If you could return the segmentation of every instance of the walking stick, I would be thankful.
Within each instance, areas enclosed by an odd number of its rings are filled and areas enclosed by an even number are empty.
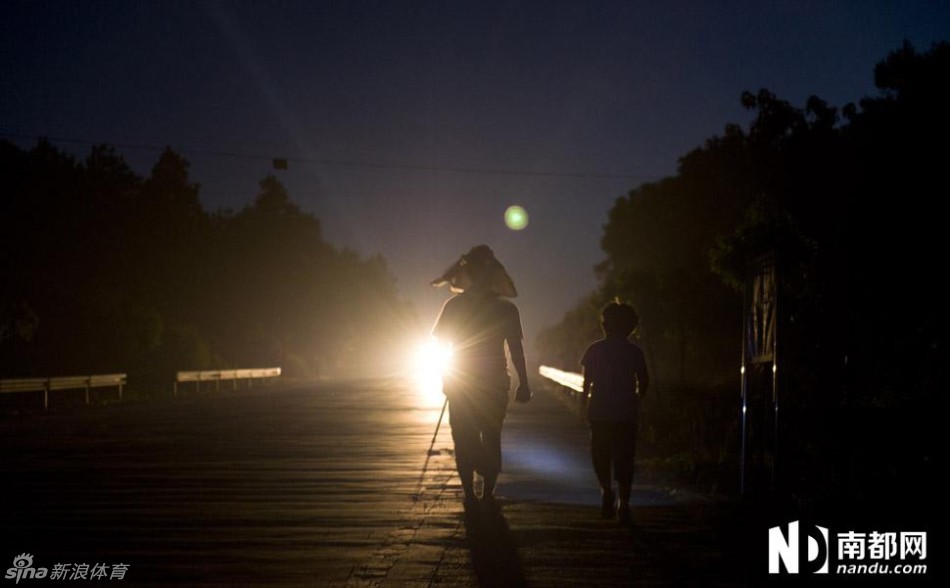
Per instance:
[[[448,399],[446,398],[443,404],[431,443],[428,451],[428,455],[433,455],[439,452],[433,452],[433,448],[438,434],[441,423],[443,419],[446,408],[447,407]]]

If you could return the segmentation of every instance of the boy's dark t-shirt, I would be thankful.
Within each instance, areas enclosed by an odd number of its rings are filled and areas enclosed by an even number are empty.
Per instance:
[[[591,395],[588,406],[588,420],[593,421],[636,422],[639,398],[646,390],[649,382],[644,355],[640,347],[621,337],[608,337],[590,344],[581,360],[585,376],[591,383]]]

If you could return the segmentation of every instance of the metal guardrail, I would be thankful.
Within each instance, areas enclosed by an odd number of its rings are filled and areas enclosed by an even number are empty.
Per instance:
[[[577,373],[564,371],[556,368],[542,365],[539,369],[540,375],[559,384],[560,385],[575,391],[579,393],[583,392],[583,375]]]
[[[199,392],[202,382],[215,382],[216,390],[220,389],[221,380],[231,380],[236,390],[238,380],[247,379],[249,387],[253,380],[277,377],[281,375],[281,367],[265,368],[222,370],[192,371],[183,371],[177,372],[174,384],[174,395],[177,395],[179,383],[194,382]]]
[[[0,393],[12,393],[42,391],[44,395],[44,409],[48,409],[50,391],[57,390],[84,389],[86,405],[90,400],[90,389],[104,387],[118,387],[119,399],[122,400],[122,392],[127,380],[127,374],[109,374],[103,375],[73,376],[69,377],[12,379],[0,380]]]

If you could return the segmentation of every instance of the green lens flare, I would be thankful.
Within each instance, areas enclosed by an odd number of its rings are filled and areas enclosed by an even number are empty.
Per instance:
[[[524,208],[518,205],[514,205],[507,208],[504,215],[505,223],[510,230],[522,230],[528,225],[528,215]]]

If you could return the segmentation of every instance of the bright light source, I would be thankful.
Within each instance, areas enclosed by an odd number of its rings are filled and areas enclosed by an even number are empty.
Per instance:
[[[528,215],[525,209],[518,205],[514,205],[507,208],[504,215],[505,225],[512,230],[522,230],[528,225]]]
[[[434,404],[441,404],[444,399],[442,392],[442,376],[450,368],[452,353],[450,345],[441,343],[434,339],[430,340],[418,346],[414,360],[414,376],[419,390],[423,397]]]

